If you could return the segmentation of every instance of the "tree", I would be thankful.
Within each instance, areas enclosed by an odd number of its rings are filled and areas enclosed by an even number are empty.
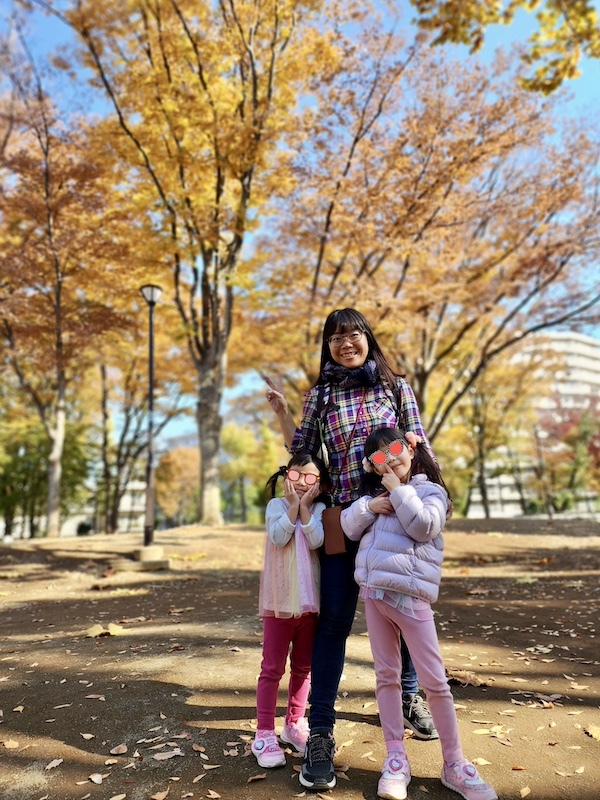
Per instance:
[[[18,521],[21,535],[37,536],[40,532],[39,521],[46,504],[47,494],[47,462],[50,449],[48,439],[37,415],[17,399],[18,395],[5,384],[2,393],[2,409],[0,413],[0,514],[4,520],[4,536],[13,535]],[[63,514],[86,497],[85,481],[90,472],[93,449],[90,439],[90,430],[88,426],[77,421],[69,425],[66,431],[63,457],[61,507]]]
[[[68,408],[77,382],[92,358],[92,346],[104,332],[125,323],[106,295],[127,248],[112,223],[118,215],[118,202],[113,205],[112,217],[107,212],[107,193],[113,192],[114,176],[92,159],[84,131],[62,125],[43,89],[41,76],[32,61],[4,48],[2,66],[11,83],[16,99],[10,132],[2,151],[0,194],[3,290],[0,314],[3,359],[17,377],[20,386],[38,415],[50,445],[47,462],[47,535],[60,534],[61,480]]]
[[[598,450],[600,442],[600,402],[597,397],[590,397],[575,408],[572,404],[564,405],[559,394],[554,394],[551,398],[553,407],[540,415],[537,435],[539,451],[538,484],[542,477],[546,480],[548,495],[554,511],[559,512],[571,507],[581,495],[598,489]]]
[[[556,90],[567,79],[575,78],[580,74],[579,63],[584,55],[594,58],[600,58],[600,28],[598,24],[598,14],[593,0],[498,0],[483,2],[472,0],[409,0],[418,13],[416,21],[420,27],[435,34],[434,44],[443,44],[449,42],[468,45],[473,53],[483,46],[487,27],[494,24],[510,25],[519,9],[529,12],[539,9],[536,14],[539,28],[529,38],[529,47],[521,56],[523,63],[529,66],[539,64],[531,76],[520,78],[524,88],[548,94]]]
[[[473,70],[447,60],[438,52],[398,49],[398,43],[366,35],[340,74],[324,75],[323,101],[305,112],[290,147],[296,180],[285,203],[277,204],[277,222],[257,243],[255,259],[261,270],[261,290],[246,299],[250,322],[240,334],[239,360],[259,366],[252,349],[260,355],[262,369],[280,373],[299,398],[317,375],[319,334],[325,315],[333,308],[357,304],[372,321],[383,343],[413,384],[431,441],[435,441],[453,411],[493,361],[543,330],[592,324],[599,318],[600,278],[596,266],[599,253],[598,143],[567,123],[561,130],[553,120],[551,102],[516,87],[513,74],[503,61]],[[252,331],[269,327],[269,343],[258,350]]]
[[[491,517],[488,487],[490,476],[512,473],[511,456],[521,450],[518,440],[526,430],[531,430],[535,422],[534,404],[544,393],[544,381],[540,377],[535,383],[531,379],[532,374],[544,375],[544,366],[539,355],[534,352],[517,359],[500,358],[494,361],[471,388],[452,416],[452,422],[458,425],[464,436],[461,442],[469,478],[466,495],[460,505],[463,513],[468,515],[472,489],[476,487],[479,491],[485,518]],[[457,461],[453,459],[443,459],[443,464],[452,465]],[[526,435],[528,446],[530,436]],[[513,478],[518,482],[518,474]]]
[[[197,510],[199,494],[198,474],[199,470],[199,452],[197,448],[187,447],[179,447],[164,453],[160,458],[156,471],[156,479],[157,499],[169,526],[179,526],[194,522],[197,516]]]
[[[172,276],[176,303],[185,326],[188,350],[197,375],[197,415],[201,454],[201,519],[205,522],[220,521],[218,462],[222,392],[227,366],[227,346],[231,330],[239,258],[246,233],[254,228],[262,205],[273,190],[282,191],[277,166],[288,157],[278,146],[283,132],[294,124],[293,110],[301,89],[332,52],[328,33],[320,30],[313,18],[321,3],[311,0],[269,0],[260,4],[239,0],[216,3],[187,0],[145,0],[130,6],[115,1],[102,3],[36,3],[72,26],[85,50],[79,54],[112,104],[115,116],[103,124],[106,146],[118,152],[141,215],[151,213],[157,256]],[[331,17],[340,12],[336,4],[331,4]]]
[[[94,400],[101,407],[101,466],[97,477],[99,500],[102,506],[105,532],[112,533],[117,530],[121,502],[129,483],[140,473],[140,462],[148,448],[148,346],[145,332],[133,329],[104,339],[100,364],[95,369],[94,379],[98,382],[99,394]],[[157,306],[154,345],[154,391],[155,399],[153,436],[157,438],[170,422],[187,412],[183,402],[185,395],[193,394],[194,387],[189,368],[189,361],[183,346],[178,314],[173,306],[164,302]],[[197,467],[192,473],[196,479],[199,471]]]

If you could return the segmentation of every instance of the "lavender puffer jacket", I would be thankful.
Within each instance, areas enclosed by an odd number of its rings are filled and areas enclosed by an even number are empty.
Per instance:
[[[441,532],[445,524],[449,498],[443,487],[430,481],[424,474],[417,474],[405,485],[398,487],[391,492],[390,499],[395,510],[395,515],[374,514],[368,507],[370,496],[363,496],[342,512],[341,519],[342,529],[351,540],[360,540],[360,546],[356,557],[354,578],[359,585],[402,593],[434,603],[438,598],[444,544]]]

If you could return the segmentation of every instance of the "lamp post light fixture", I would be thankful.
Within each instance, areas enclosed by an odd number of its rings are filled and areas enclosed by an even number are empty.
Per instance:
[[[146,476],[146,487],[144,533],[144,547],[152,546],[155,524],[155,494],[154,471],[153,436],[154,384],[154,308],[162,293],[162,287],[152,284],[147,284],[140,287],[140,291],[149,308],[149,342],[148,365],[148,433]]]

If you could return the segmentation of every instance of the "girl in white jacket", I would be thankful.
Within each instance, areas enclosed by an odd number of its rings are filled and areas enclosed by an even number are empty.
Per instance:
[[[405,748],[400,676],[402,668],[399,639],[401,633],[412,656],[420,685],[424,688],[435,726],[438,730],[443,756],[442,783],[468,800],[497,800],[497,794],[479,775],[474,765],[463,756],[453,701],[440,652],[431,605],[437,599],[443,558],[443,529],[451,502],[438,466],[422,443],[413,448],[398,428],[378,428],[366,440],[363,464],[366,474],[363,481],[365,495],[342,512],[341,520],[344,531],[350,539],[361,540],[354,570],[364,604],[376,675],[376,694],[382,728],[388,752],[378,784],[378,796],[390,800],[405,800],[411,776]]]
[[[280,739],[303,754],[308,736],[308,725],[304,716],[310,685],[310,665],[319,609],[319,563],[317,550],[323,543],[324,535],[321,517],[328,501],[327,491],[330,484],[328,471],[321,459],[306,453],[296,453],[286,467],[282,467],[266,482],[273,495],[266,508],[266,538],[264,564],[260,584],[259,613],[263,618],[263,648],[261,670],[257,686],[257,734],[250,748],[261,767],[272,768],[286,764],[285,755],[278,742],[274,727],[278,690],[290,654],[290,673],[286,717]],[[276,484],[281,476],[284,484],[284,497],[275,497]]]

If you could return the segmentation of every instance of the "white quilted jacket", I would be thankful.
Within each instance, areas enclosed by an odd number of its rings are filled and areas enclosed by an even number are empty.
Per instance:
[[[443,487],[430,481],[424,474],[417,474],[405,485],[398,487],[390,493],[390,499],[395,510],[395,515],[375,514],[368,509],[369,496],[362,497],[342,512],[341,523],[344,531],[351,540],[360,540],[360,546],[356,557],[354,578],[359,585],[398,592],[424,599],[431,603],[435,602],[438,596],[444,545],[441,532],[445,524],[449,498]]]

